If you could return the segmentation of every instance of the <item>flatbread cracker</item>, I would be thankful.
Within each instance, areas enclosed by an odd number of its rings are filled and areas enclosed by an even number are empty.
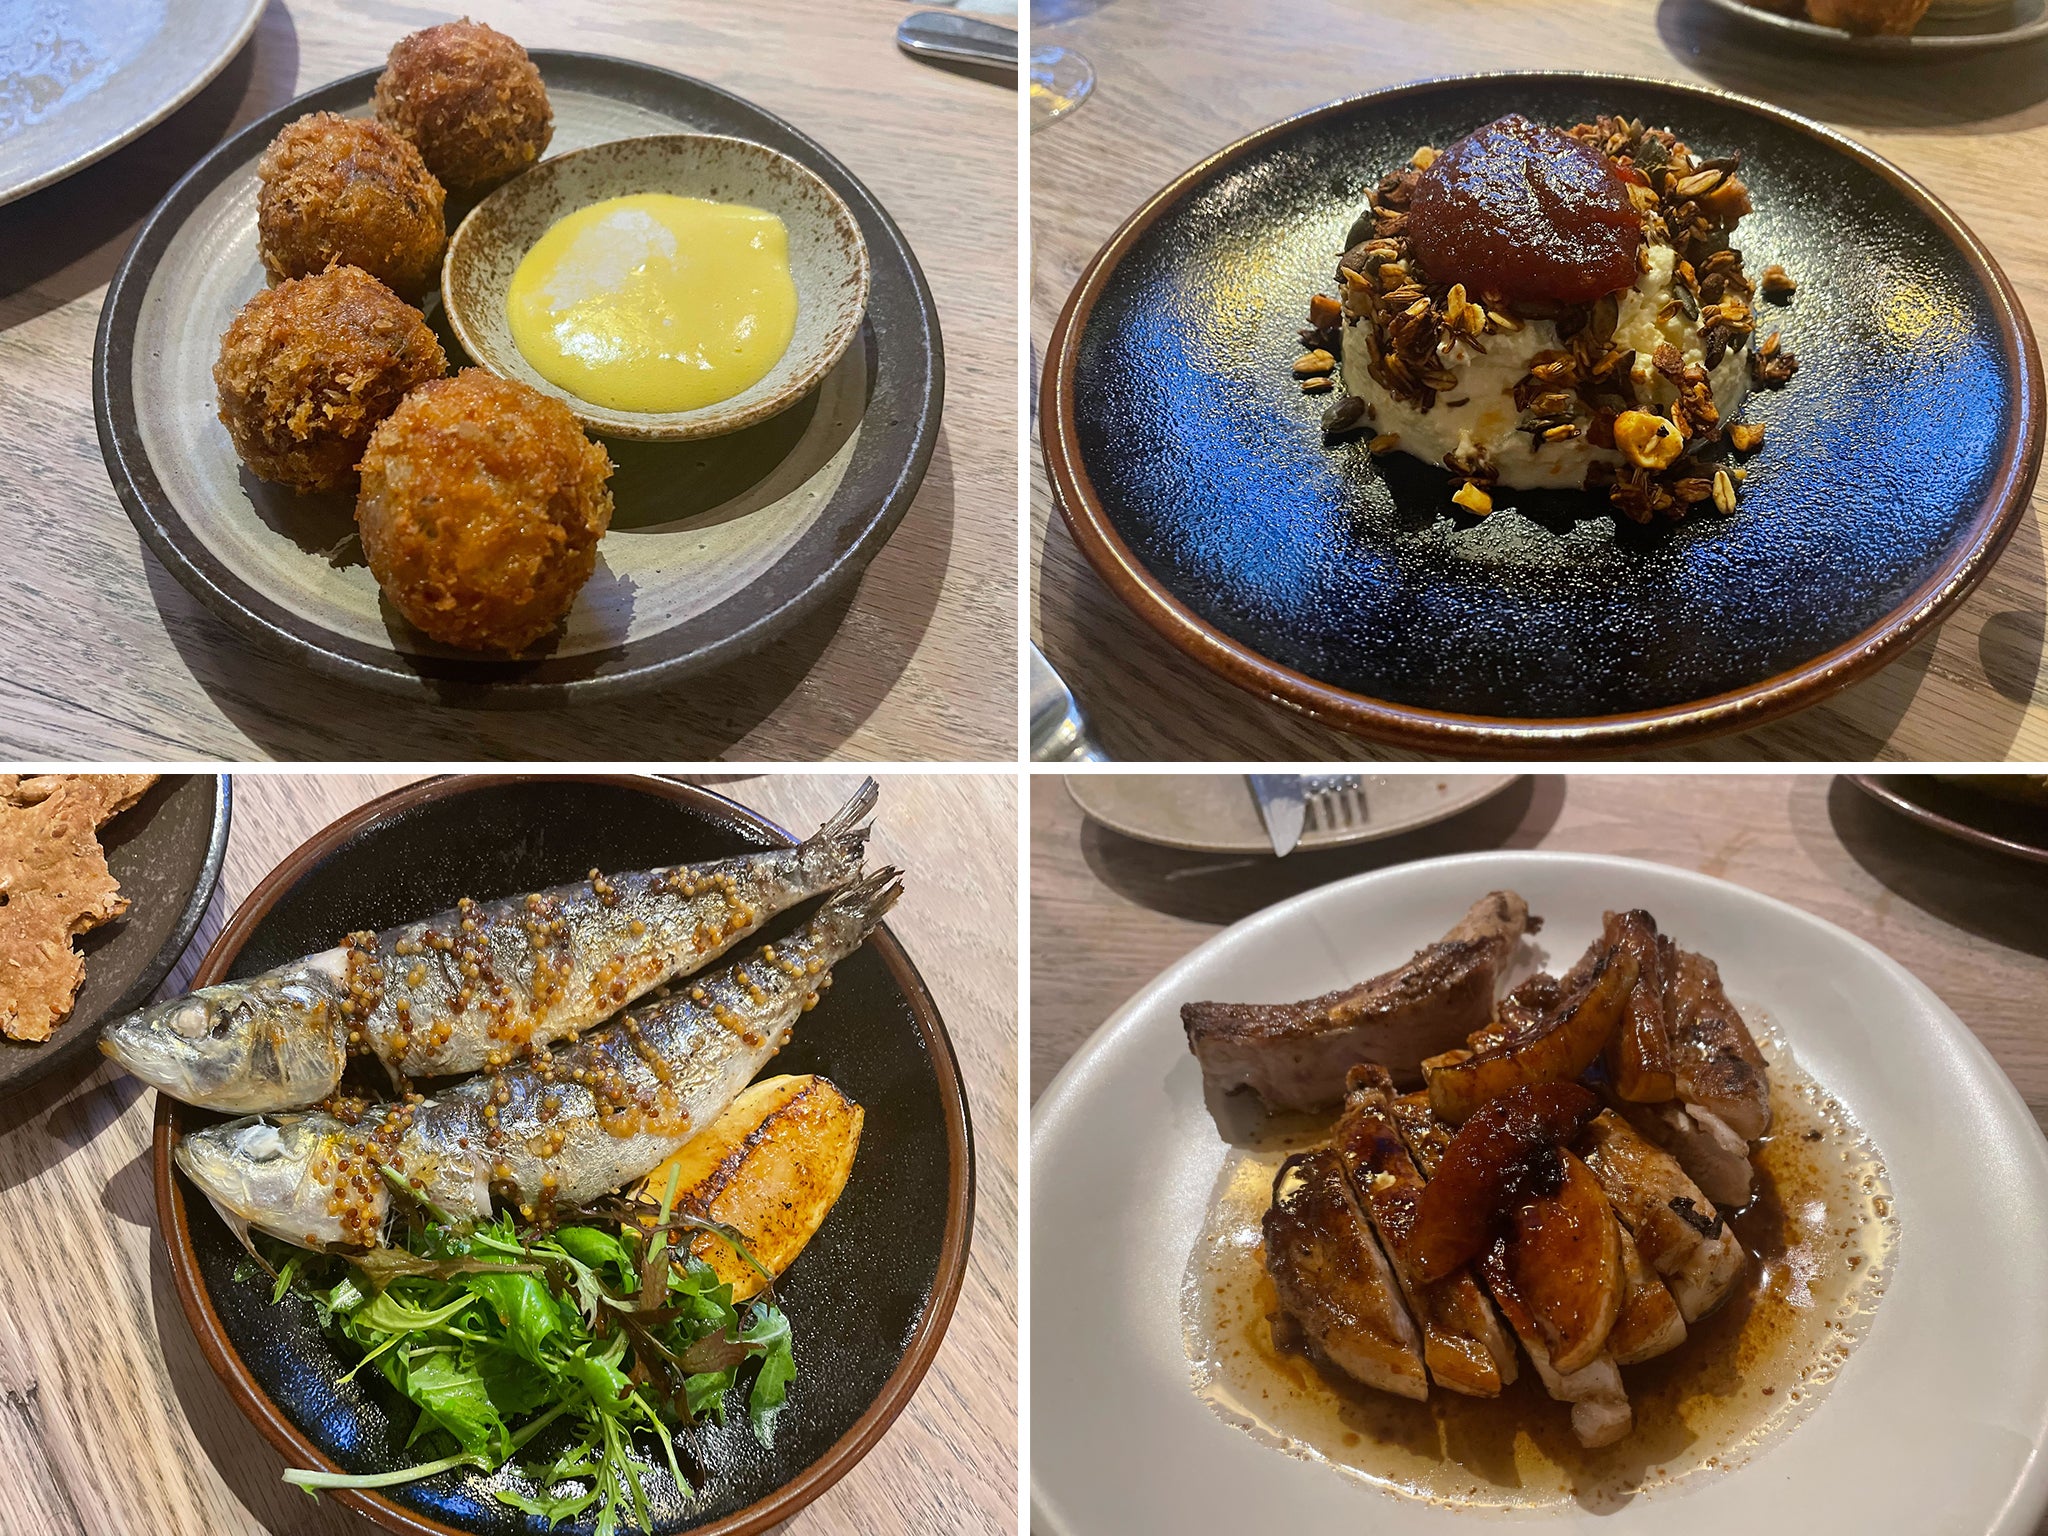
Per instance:
[[[72,938],[124,913],[129,905],[109,871],[95,832],[104,822],[135,803],[154,780],[154,775],[52,775],[27,778],[0,775],[0,1034],[18,1041],[41,1042],[69,1015],[83,978],[83,961],[73,947]]]

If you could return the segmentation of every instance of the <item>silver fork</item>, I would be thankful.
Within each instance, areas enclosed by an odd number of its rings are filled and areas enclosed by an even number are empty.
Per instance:
[[[1361,775],[1336,774],[1305,776],[1302,785],[1305,807],[1310,823],[1319,830],[1355,830],[1366,825],[1368,818],[1368,804]]]

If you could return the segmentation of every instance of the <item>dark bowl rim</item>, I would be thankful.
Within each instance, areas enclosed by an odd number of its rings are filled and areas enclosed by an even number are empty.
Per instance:
[[[1900,775],[1854,773],[1843,775],[1848,781],[1880,804],[1933,830],[1980,848],[2048,865],[2048,847],[2016,841],[1946,814],[1905,795],[1887,781]]]
[[[937,1353],[964,1282],[975,1206],[974,1150],[964,1080],[942,1019],[920,975],[885,924],[868,939],[909,1001],[930,1056],[944,1108],[949,1158],[947,1213],[938,1266],[911,1339],[873,1402],[820,1457],[770,1494],[714,1522],[689,1528],[687,1536],[757,1536],[816,1499],[866,1455],[909,1403]],[[221,980],[255,928],[305,872],[359,832],[390,817],[475,790],[511,783],[565,781],[631,788],[697,810],[738,829],[764,834],[788,847],[798,842],[784,828],[733,800],[697,785],[636,774],[506,774],[433,777],[374,798],[313,834],[275,867],[244,899],[208,951],[193,981],[194,988]],[[238,1407],[280,1454],[297,1467],[343,1470],[316,1449],[255,1381],[228,1339],[198,1273],[182,1188],[174,1175],[171,1147],[181,1105],[158,1093],[152,1135],[153,1178],[159,1220],[181,1306],[202,1352]],[[372,1488],[325,1491],[386,1529],[408,1536],[473,1536],[468,1532],[407,1510]]]
[[[578,50],[532,49],[534,61],[636,72],[711,94],[768,120],[803,148],[795,157],[846,202],[858,224],[871,213],[883,240],[868,241],[872,272],[893,256],[909,278],[910,304],[922,334],[910,343],[920,354],[923,389],[898,415],[909,419],[908,451],[899,467],[876,471],[886,481],[845,550],[807,572],[792,595],[694,648],[618,670],[531,681],[520,673],[554,665],[558,659],[506,660],[366,648],[359,656],[330,631],[301,632],[238,595],[252,589],[203,550],[188,550],[176,530],[184,519],[161,513],[171,503],[141,441],[130,384],[134,337],[149,278],[189,216],[188,191],[223,161],[247,153],[289,121],[330,97],[366,92],[382,65],[338,77],[300,94],[214,146],[177,180],[144,220],[108,285],[95,338],[92,374],[96,429],[107,474],[131,522],[163,566],[211,612],[273,654],[321,675],[377,692],[455,706],[494,709],[544,708],[632,694],[725,666],[756,652],[815,612],[860,576],[892,536],[918,495],[937,445],[945,392],[944,348],[937,302],[909,242],[883,203],[853,171],[814,138],[769,109],[709,81],[647,62]],[[564,667],[598,667],[657,636],[561,659]],[[859,329],[873,325],[872,284]],[[710,611],[745,600],[751,584]],[[863,424],[878,407],[870,401]]]
[[[196,881],[186,894],[176,923],[166,939],[120,997],[89,1019],[68,1018],[57,1028],[73,1030],[69,1036],[39,1053],[18,1072],[0,1081],[0,1100],[10,1097],[88,1055],[98,1038],[99,1021],[138,1009],[175,969],[202,922],[219,881],[232,821],[232,792],[228,773],[165,776],[184,778],[210,778],[215,781],[210,832]]]
[[[1740,22],[1766,31],[1781,41],[1793,41],[1813,49],[1873,61],[1947,62],[1956,58],[2002,48],[2024,46],[2048,37],[2048,9],[2031,21],[1996,32],[1893,36],[1855,33],[1799,17],[1771,12],[1747,0],[1704,0],[1708,5]]]
[[[1987,571],[2025,513],[2040,465],[2043,441],[2042,364],[2027,315],[1998,264],[1956,215],[1903,171],[1831,128],[1766,102],[1715,87],[1612,72],[1500,71],[1431,77],[1339,99],[1282,119],[1229,144],[1180,173],[1130,215],[1091,260],[1063,306],[1048,341],[1039,409],[1041,445],[1052,496],[1077,544],[1114,593],[1155,631],[1188,657],[1237,686],[1324,725],[1404,748],[1454,756],[1575,757],[1646,750],[1755,727],[1817,702],[1888,661],[1954,608]],[[1387,102],[1477,83],[1592,83],[1650,89],[1754,113],[1805,135],[1884,178],[1954,243],[2002,321],[1998,339],[2016,384],[2017,425],[1963,546],[1876,624],[1830,651],[1759,682],[1700,700],[1607,716],[1530,718],[1473,715],[1381,700],[1335,686],[1267,658],[1194,614],[1141,562],[1113,526],[1083,463],[1075,416],[1074,387],[1079,346],[1095,304],[1131,247],[1163,216],[1220,169],[1309,124]]]

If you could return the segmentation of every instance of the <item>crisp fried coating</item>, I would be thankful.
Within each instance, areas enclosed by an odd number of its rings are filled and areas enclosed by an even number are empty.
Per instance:
[[[594,569],[597,543],[609,525],[614,505],[606,483],[613,465],[561,402],[520,383],[473,368],[417,389],[375,432],[364,458],[356,516],[366,557],[387,598],[418,628],[443,643],[467,649],[517,653],[555,628]]]
[[[409,141],[381,123],[324,112],[301,117],[282,129],[259,161],[258,229],[260,254],[266,268],[279,279],[316,274],[337,263],[361,268],[407,300],[417,300],[433,281],[445,244],[444,191]]]
[[[43,1042],[69,1013],[83,979],[83,961],[72,946],[72,938],[124,913],[129,905],[109,871],[95,830],[109,818],[136,802],[155,775],[52,775],[27,778],[0,775],[0,1035],[19,1041]]]
[[[225,331],[213,376],[219,393],[219,415],[244,463],[258,476],[308,492],[349,488],[371,433],[415,385],[446,374],[446,355],[419,313],[358,267],[338,266],[313,276],[286,281],[251,298]]]
[[[417,146],[428,168],[451,191],[467,195],[492,187],[532,165],[545,149],[552,135],[552,111],[540,73],[515,39],[466,18],[412,33],[395,44],[373,92],[377,117]]]

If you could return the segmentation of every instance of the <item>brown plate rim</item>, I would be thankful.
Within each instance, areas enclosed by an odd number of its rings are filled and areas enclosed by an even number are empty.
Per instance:
[[[1411,750],[1458,756],[1578,757],[1663,747],[1758,726],[1810,705],[1877,669],[1951,611],[1988,571],[2025,511],[2038,473],[2043,445],[2042,364],[2030,324],[2010,283],[1988,251],[1945,205],[1894,165],[1831,128],[1763,101],[1709,86],[1613,72],[1499,71],[1425,78],[1329,102],[1268,125],[1217,151],[1173,178],[1128,218],[1093,257],[1066,301],[1048,340],[1039,411],[1040,440],[1052,496],[1076,542],[1112,591],[1155,631],[1187,656],[1240,688],[1333,728]],[[1655,709],[1602,716],[1525,718],[1475,715],[1393,703],[1337,687],[1269,659],[1196,616],[1147,569],[1115,530],[1083,464],[1075,417],[1074,377],[1079,345],[1097,299],[1131,247],[1208,175],[1302,126],[1379,103],[1479,83],[1565,82],[1644,87],[1745,110],[1806,135],[1885,179],[1951,240],[1987,293],[2000,319],[1999,342],[2016,381],[2019,428],[1973,521],[1971,538],[1882,620],[1839,646],[1789,670],[1723,694]]]
[[[757,1501],[712,1523],[689,1528],[689,1536],[758,1536],[819,1497],[867,1454],[909,1403],[936,1355],[964,1282],[975,1205],[974,1153],[964,1082],[944,1023],[918,971],[885,924],[869,939],[908,999],[931,1057],[944,1108],[949,1157],[947,1215],[937,1270],[909,1344],[873,1402],[836,1442],[794,1478]],[[621,786],[684,805],[791,846],[798,840],[768,818],[701,786],[636,774],[510,774],[438,776],[388,792],[325,826],[287,855],[244,899],[205,955],[192,984],[195,988],[220,981],[256,926],[304,872],[367,826],[416,807],[494,785],[542,780]],[[265,1438],[293,1465],[328,1471],[344,1470],[317,1450],[256,1383],[227,1338],[199,1276],[182,1192],[173,1173],[171,1147],[180,1105],[158,1093],[152,1135],[153,1180],[159,1219],[180,1304],[202,1352],[232,1399]],[[417,1515],[371,1489],[339,1489],[327,1493],[384,1528],[408,1536],[472,1536],[468,1531]]]
[[[1869,774],[1846,774],[1847,780],[1879,803],[1931,829],[1972,845],[2039,863],[2048,864],[2048,848],[2009,839],[1949,816],[1917,801],[1895,789],[1886,780],[1892,776]]]

